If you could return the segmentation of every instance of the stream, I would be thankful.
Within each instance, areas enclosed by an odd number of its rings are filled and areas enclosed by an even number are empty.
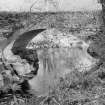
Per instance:
[[[34,90],[36,95],[42,95],[40,96],[46,95],[48,94],[50,90],[56,88],[56,86],[59,82],[59,78],[66,76],[64,75],[73,71],[73,70],[77,70],[81,72],[83,72],[90,69],[95,63],[95,59],[94,59],[87,53],[86,46],[83,47],[85,48],[74,47],[76,48],[55,48],[43,49],[37,50],[38,57],[39,61],[39,68],[38,73],[33,79],[29,80],[29,84],[30,84],[32,90]]]

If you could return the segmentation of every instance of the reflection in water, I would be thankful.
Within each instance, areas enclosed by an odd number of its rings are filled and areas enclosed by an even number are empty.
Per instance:
[[[90,69],[90,68],[93,64],[94,63],[94,59],[89,55],[88,55],[86,46],[83,48],[53,48],[37,50],[39,61],[39,66],[38,75],[33,78],[34,79],[29,80],[29,83],[32,89],[35,90],[37,95],[46,95],[49,91],[50,88],[54,88],[58,82],[58,80],[60,76],[64,76],[64,74],[70,72],[74,70],[74,68],[79,68],[77,69],[81,71],[87,69],[86,70]],[[81,66],[80,68],[78,67]],[[83,69],[84,67],[85,69]]]

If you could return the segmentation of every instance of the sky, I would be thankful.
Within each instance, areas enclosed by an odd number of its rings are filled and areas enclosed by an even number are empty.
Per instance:
[[[43,11],[49,10],[50,11],[56,10],[60,11],[58,10],[62,11],[65,10],[63,11],[68,11],[75,10],[73,11],[84,10],[92,10],[101,9],[101,6],[98,2],[97,4],[97,0],[55,0],[53,1],[57,1],[58,5],[56,8],[50,3],[45,4],[44,0],[37,0],[37,3],[36,0],[0,0],[0,11],[20,11],[18,12],[24,11],[28,11],[30,10],[30,6],[34,3],[35,3],[34,7],[31,9],[34,11],[40,10]]]

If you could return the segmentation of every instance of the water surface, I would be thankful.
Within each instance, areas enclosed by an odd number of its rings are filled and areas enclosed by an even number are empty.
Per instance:
[[[88,54],[86,48],[82,48],[77,47],[73,48],[49,48],[37,50],[39,61],[39,68],[37,76],[36,76],[31,80],[29,82],[31,86],[31,87],[35,92],[35,94],[40,95],[44,95],[48,94],[49,90],[55,88],[56,86],[59,82],[59,78],[64,76],[67,73],[69,73],[73,71],[74,70],[82,71],[85,70],[89,70],[94,63],[94,59]]]

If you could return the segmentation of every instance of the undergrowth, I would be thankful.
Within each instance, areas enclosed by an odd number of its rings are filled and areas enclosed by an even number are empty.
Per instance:
[[[16,93],[17,90],[20,90],[19,86],[15,85],[17,84],[13,84],[6,86],[8,87],[7,89],[5,85],[5,88],[1,88],[2,91],[6,89],[7,93],[6,91],[5,97],[0,99],[1,101],[0,105],[104,105],[105,103],[105,69],[102,65],[99,69],[93,72],[89,75],[84,75],[86,74],[76,71],[74,71],[69,74],[66,75],[65,78],[61,77],[60,79],[60,83],[58,84],[56,88],[51,91],[48,96],[44,97],[38,97],[34,95],[35,96],[28,96],[26,97],[25,95],[21,96],[21,95]],[[2,93],[1,91],[1,95]],[[11,91],[13,92],[10,92]]]
[[[97,69],[86,75],[85,73],[81,73],[77,71],[76,70],[65,76],[65,78],[60,77],[60,82],[55,89],[54,88],[50,94],[49,92],[49,95],[45,97],[40,97],[27,95],[22,95],[17,93],[19,92],[16,92],[21,90],[21,88],[13,81],[17,81],[10,77],[9,76],[5,76],[5,84],[4,86],[0,88],[0,105],[105,105],[105,65],[103,61],[103,65],[102,65]],[[104,40],[105,38],[99,36],[100,34],[100,33],[96,33],[98,34],[94,37],[90,37],[93,38],[95,38],[94,45],[91,46],[95,52],[99,55],[100,58],[104,58],[103,55],[104,57]],[[71,26],[72,24],[67,21],[66,24],[67,26],[68,24],[70,25],[68,29],[69,31],[73,33],[74,32],[77,30],[78,27],[74,27],[73,30],[71,30],[73,26]],[[62,28],[61,26],[65,26],[65,24],[63,24],[61,20],[58,20],[58,25],[54,24],[56,27],[60,26],[61,29],[65,29],[65,27]],[[80,25],[83,23],[83,19],[80,19]],[[46,21],[43,21],[41,25],[42,26]],[[3,17],[3,21],[4,19],[5,21],[4,16],[0,16]],[[84,25],[88,23],[84,23],[83,26],[86,26]],[[84,20],[85,21],[87,22],[88,18],[87,20]],[[80,26],[79,27],[79,31],[80,31]],[[102,35],[104,33],[102,32],[101,32]],[[39,23],[37,27],[40,25]],[[83,27],[81,25],[81,27],[82,29]],[[10,18],[10,17],[11,16],[7,17]],[[100,38],[101,40],[101,41],[99,40]],[[92,20],[94,19],[93,17]],[[90,22],[91,18],[89,21]],[[103,43],[98,43],[101,42]],[[62,19],[61,17],[60,19]],[[75,28],[76,30],[74,30]],[[101,59],[103,60],[105,59]],[[66,22],[66,19],[65,20]],[[75,24],[75,21],[74,22]],[[4,22],[3,23],[4,25]],[[67,27],[66,28],[67,30]]]

